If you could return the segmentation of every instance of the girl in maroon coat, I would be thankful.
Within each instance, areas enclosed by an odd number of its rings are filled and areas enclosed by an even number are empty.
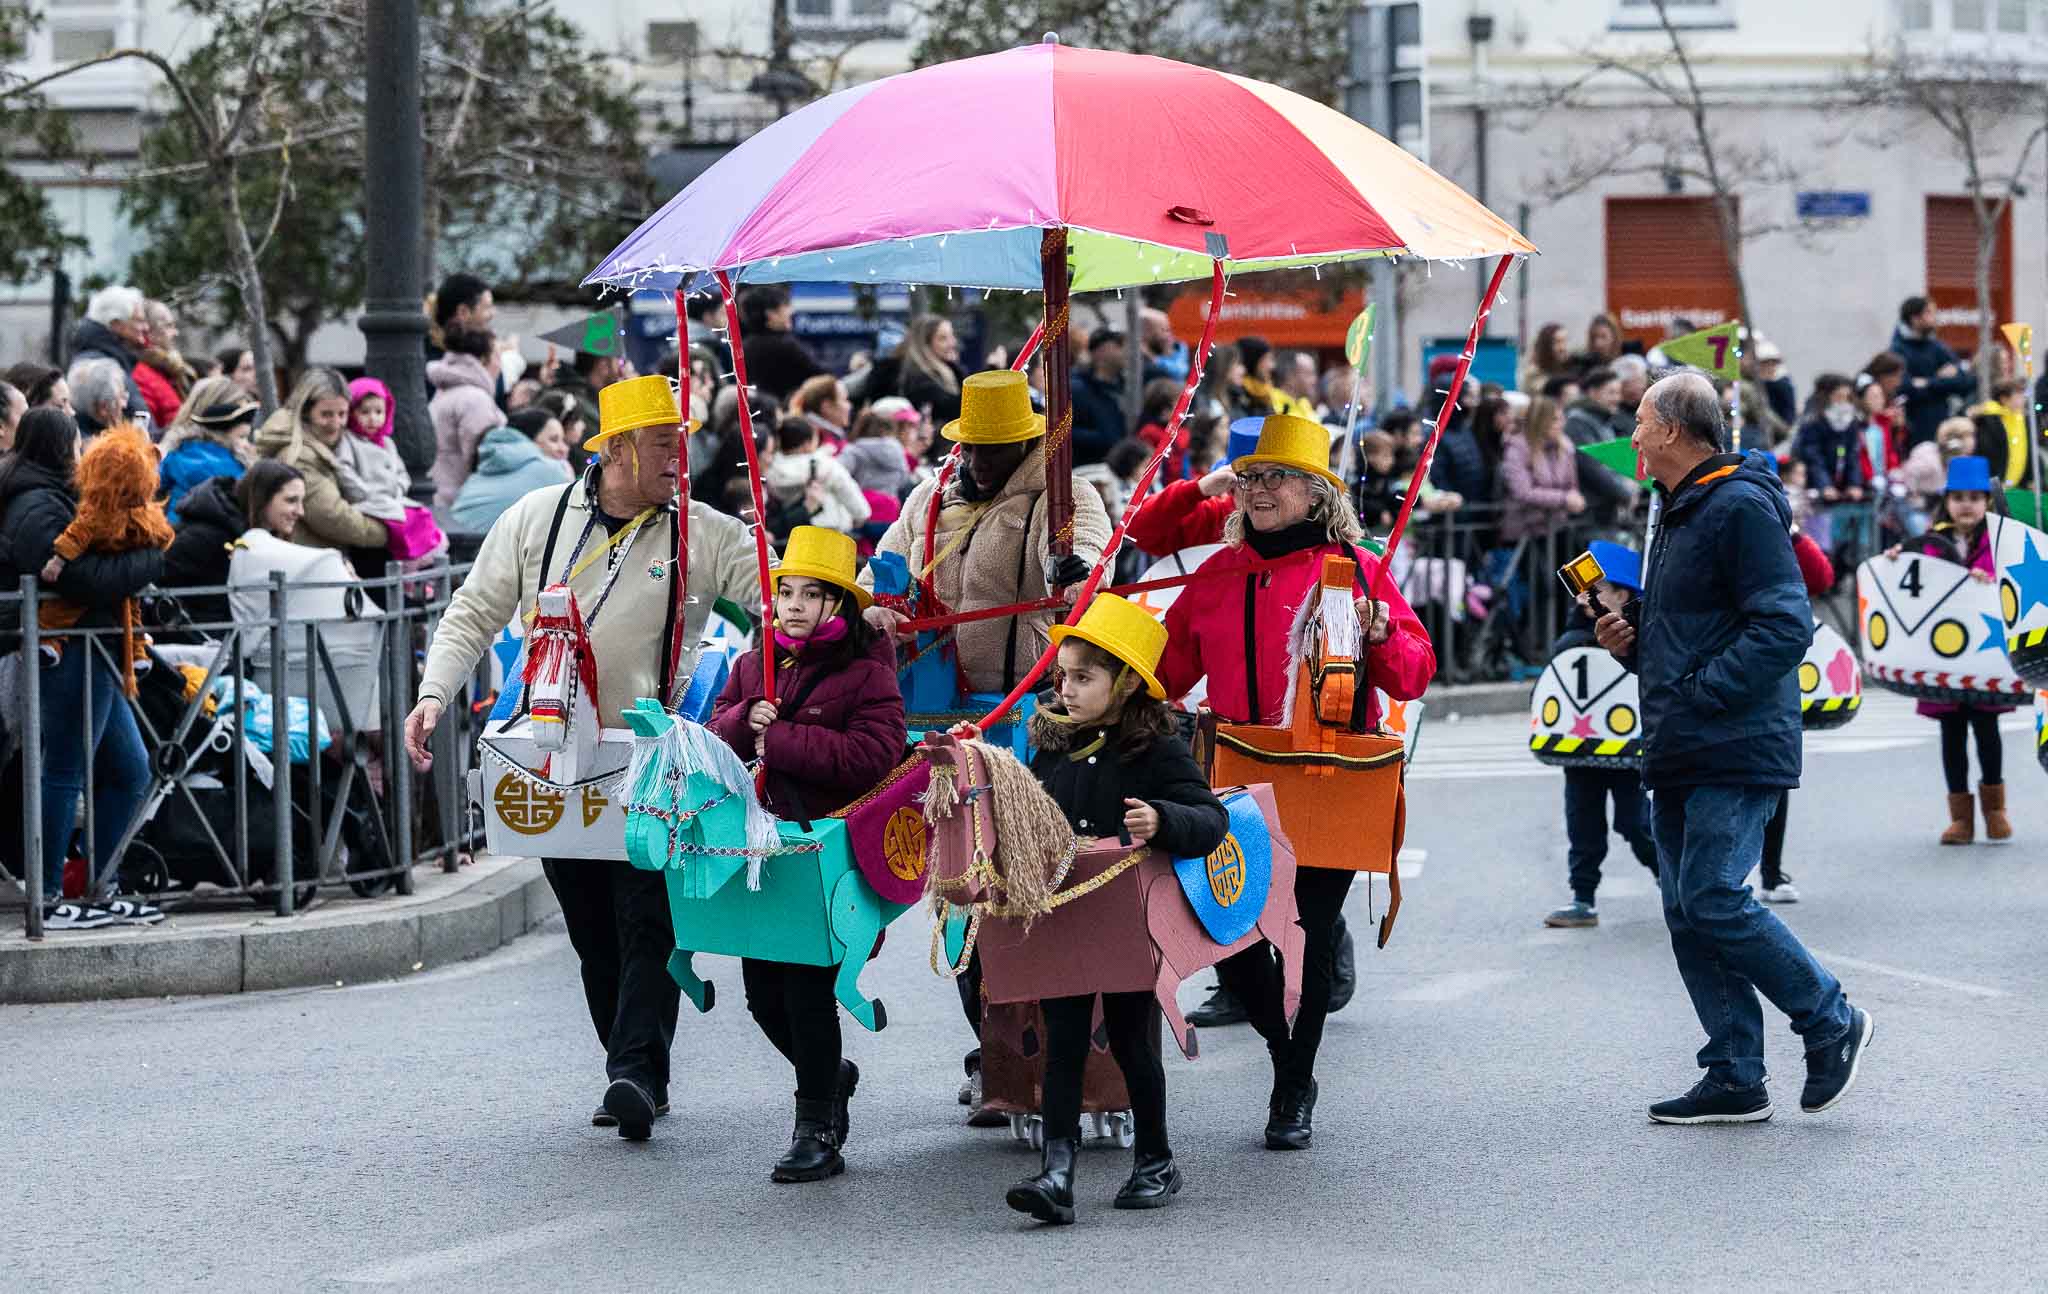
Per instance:
[[[815,527],[796,527],[775,577],[775,615],[770,642],[738,660],[708,725],[745,760],[762,760],[764,802],[774,813],[799,821],[831,813],[876,786],[905,755],[907,732],[892,648],[861,620],[870,596],[855,583],[855,546],[851,536]],[[816,1181],[844,1171],[840,1150],[847,1133],[847,1103],[859,1080],[858,1067],[842,1058],[834,968],[744,958],[742,964],[748,1007],[764,1033],[796,1070],[796,1121],[791,1147],[770,1172],[774,1182]],[[763,688],[763,650],[776,651],[774,699]]]

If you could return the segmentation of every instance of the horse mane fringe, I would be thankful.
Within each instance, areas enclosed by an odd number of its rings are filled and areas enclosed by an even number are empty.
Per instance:
[[[630,789],[629,804],[654,804],[664,781],[673,772],[679,779],[701,773],[741,800],[744,811],[746,843],[748,854],[747,883],[749,890],[760,890],[763,859],[782,845],[776,819],[760,801],[751,772],[727,744],[708,729],[678,715],[660,737],[652,740],[636,738],[624,781]]]
[[[612,791],[623,789],[623,804],[629,810],[657,805],[660,788],[670,769],[679,768],[683,758],[680,725],[672,724],[657,737],[649,738],[635,735],[628,764]]]
[[[1294,614],[1288,637],[1290,669],[1280,726],[1291,726],[1295,695],[1293,662],[1308,661],[1312,664],[1324,657],[1358,658],[1363,646],[1363,628],[1349,587],[1331,587],[1313,584]]]
[[[1056,801],[1046,792],[1027,767],[1006,748],[978,741],[967,743],[977,749],[989,771],[996,831],[994,864],[1001,875],[1010,908],[1030,918],[1050,911],[1054,886],[1075,849],[1075,834]]]
[[[924,816],[928,824],[935,824],[949,820],[958,807],[959,799],[956,768],[951,765],[942,765],[933,763],[924,800]]]

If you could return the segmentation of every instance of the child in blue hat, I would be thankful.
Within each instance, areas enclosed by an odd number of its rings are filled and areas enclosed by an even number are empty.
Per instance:
[[[1572,902],[1547,914],[1543,924],[1556,928],[1589,928],[1598,926],[1596,894],[1608,848],[1608,802],[1613,804],[1612,830],[1626,840],[1637,859],[1655,876],[1657,869],[1655,844],[1650,832],[1647,798],[1638,770],[1567,766],[1565,770],[1564,805]],[[1641,594],[1641,555],[1609,541],[1593,541],[1588,548],[1600,565],[1607,583]],[[1552,658],[1570,649],[1596,645],[1591,618],[1575,602],[1567,628],[1552,645]]]
[[[1987,840],[1999,844],[2012,836],[2002,775],[2002,743],[1997,720],[2014,707],[1921,700],[1916,712],[1940,723],[1942,761],[1947,788],[1950,822],[1939,838],[1940,845],[1967,845],[1974,841],[1975,809],[1982,805]],[[1997,577],[1986,518],[1992,509],[2005,513],[2003,494],[1992,481],[1987,458],[1964,454],[1950,460],[1945,486],[1930,532],[1904,546],[1904,550],[1967,566],[1973,579],[1988,583]],[[1974,733],[1981,779],[1975,801],[1969,787],[1969,741]],[[1903,549],[1895,545],[1885,555],[1895,561]]]

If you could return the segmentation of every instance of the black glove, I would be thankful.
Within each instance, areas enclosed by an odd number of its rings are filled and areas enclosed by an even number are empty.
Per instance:
[[[1069,554],[1049,560],[1050,572],[1048,584],[1053,587],[1063,587],[1081,584],[1087,579],[1091,569],[1090,564],[1078,554]]]

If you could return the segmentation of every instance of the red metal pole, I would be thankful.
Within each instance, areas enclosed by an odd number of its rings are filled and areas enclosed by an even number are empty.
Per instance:
[[[677,452],[678,498],[677,546],[671,590],[671,615],[673,620],[668,665],[669,694],[663,705],[673,705],[679,698],[683,681],[677,676],[684,648],[688,582],[688,553],[690,490],[689,453],[691,369],[685,294],[680,288],[674,295],[679,355],[678,400],[682,420]]]
[[[1070,273],[1067,261],[1067,233],[1065,227],[1057,226],[1045,230],[1040,251],[1044,300],[1043,340],[1046,357],[1045,395],[1047,430],[1043,445],[1050,538],[1048,553],[1052,560],[1072,553],[1074,518],[1072,483],[1071,333],[1069,326],[1069,295]],[[1050,570],[1046,575],[1049,590],[1053,585]]]
[[[735,380],[739,387],[739,432],[742,437],[754,514],[753,527],[763,608],[762,633],[763,686],[766,700],[775,701],[774,656],[772,630],[774,598],[771,579],[763,486],[753,428],[740,322],[729,276],[723,271],[715,271],[714,276],[722,295],[728,322],[728,338],[733,359]]]

